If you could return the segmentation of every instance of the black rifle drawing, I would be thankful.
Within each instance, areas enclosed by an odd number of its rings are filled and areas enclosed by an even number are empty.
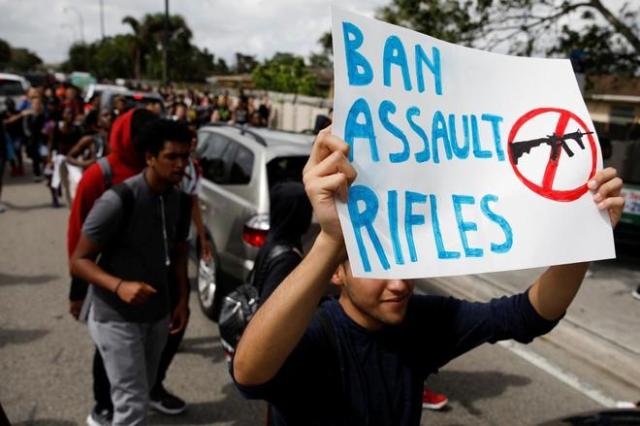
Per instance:
[[[566,152],[569,157],[573,157],[574,153],[569,147],[566,142],[568,140],[575,140],[582,150],[586,149],[581,138],[586,135],[593,134],[593,132],[588,132],[584,133],[579,130],[572,133],[567,133],[561,136],[557,136],[556,134],[546,136],[548,137],[522,141],[513,142],[510,146],[511,157],[516,165],[520,157],[525,153],[529,153],[531,149],[539,146],[543,144],[548,144],[551,148],[551,160],[557,160],[559,156],[561,147]]]

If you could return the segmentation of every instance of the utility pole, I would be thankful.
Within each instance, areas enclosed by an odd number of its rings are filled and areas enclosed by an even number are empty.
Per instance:
[[[104,12],[104,7],[103,0],[101,0],[99,1],[100,5],[100,17],[101,37],[103,41],[105,37]]]
[[[168,83],[168,57],[169,35],[169,0],[165,0],[165,8],[164,25],[163,60],[163,80],[165,87]]]

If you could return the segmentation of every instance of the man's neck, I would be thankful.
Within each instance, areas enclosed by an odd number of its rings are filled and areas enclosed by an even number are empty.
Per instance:
[[[156,173],[149,167],[147,167],[144,172],[144,177],[147,183],[152,191],[157,194],[161,194],[165,192],[170,188],[170,184],[160,179]]]

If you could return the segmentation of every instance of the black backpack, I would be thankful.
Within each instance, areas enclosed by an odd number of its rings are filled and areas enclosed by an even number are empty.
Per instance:
[[[247,278],[246,282],[227,295],[222,301],[220,314],[218,322],[221,340],[227,361],[230,361],[240,339],[247,325],[254,315],[258,308],[260,300],[260,289],[254,284],[256,281],[256,276],[263,277],[268,270],[272,262],[285,253],[295,253],[301,257],[303,256],[298,249],[292,246],[286,245],[275,245],[270,251],[264,261],[259,265],[255,265]]]

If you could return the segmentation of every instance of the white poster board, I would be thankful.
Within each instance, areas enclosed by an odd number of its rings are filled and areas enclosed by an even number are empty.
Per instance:
[[[615,257],[611,226],[607,214],[599,211],[586,184],[603,165],[597,137],[568,60],[514,57],[462,47],[333,7],[333,31],[335,90],[333,132],[351,145],[350,158],[359,175],[350,190],[348,203],[337,206],[352,268],[355,276],[407,278],[442,276],[510,270]]]

